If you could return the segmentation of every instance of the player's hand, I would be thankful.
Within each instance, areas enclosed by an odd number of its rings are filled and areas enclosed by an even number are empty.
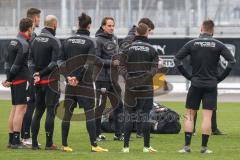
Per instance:
[[[72,77],[72,86],[77,86],[79,82],[76,77]]]
[[[72,81],[73,83],[72,77],[68,76],[67,78],[67,82],[72,86]]]
[[[120,65],[120,61],[118,60],[113,60],[113,66],[119,66]]]
[[[34,82],[35,84],[39,82],[40,80],[40,76],[39,72],[37,72],[33,74]]]
[[[69,76],[68,75],[67,80],[69,84],[72,79],[72,77]]]
[[[9,88],[10,87],[12,83],[7,81],[3,81],[2,84],[5,88]]]
[[[76,77],[72,77],[68,76],[67,78],[68,82],[71,86],[77,86],[79,82]]]

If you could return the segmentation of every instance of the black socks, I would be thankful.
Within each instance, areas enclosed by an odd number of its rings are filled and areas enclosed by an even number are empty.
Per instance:
[[[192,133],[190,132],[185,132],[185,146],[189,146],[191,143]]]
[[[209,135],[203,134],[202,135],[202,145],[203,147],[207,147],[208,139],[209,139]]]

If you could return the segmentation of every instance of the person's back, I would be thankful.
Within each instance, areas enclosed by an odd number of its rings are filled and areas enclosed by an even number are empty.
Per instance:
[[[70,37],[63,42],[63,53],[61,57],[62,60],[66,61],[67,69],[68,67],[68,72],[74,72],[69,74],[76,76],[81,81],[84,75],[85,77],[83,78],[88,78],[84,80],[94,81],[91,79],[92,75],[93,64],[90,64],[90,61],[86,61],[92,58],[93,60],[96,52],[96,45],[94,40],[90,37],[89,38],[90,32],[85,29],[79,29],[77,32],[75,36]],[[86,70],[88,74],[86,75]]]
[[[179,55],[183,51],[188,53],[191,57],[192,71],[192,76],[191,81],[194,86],[203,87],[210,87],[210,86],[214,87],[217,85],[218,65],[220,57],[220,55],[222,55],[229,59],[230,58],[226,52],[229,53],[229,51],[225,45],[221,42],[211,37],[213,36],[206,33],[202,33],[199,38],[193,40],[186,44],[184,49],[179,51]],[[180,57],[177,54],[176,58]]]
[[[55,34],[53,29],[45,27],[46,28],[42,29],[41,34],[36,37],[33,42],[31,47],[31,51],[33,62],[35,66],[34,71],[36,72],[40,72],[40,75],[44,76],[49,75],[57,65],[57,59],[59,55],[60,49],[60,41],[54,37]]]
[[[39,131],[41,119],[45,110],[47,110],[46,117],[45,129],[46,135],[46,139],[45,150],[58,150],[57,146],[53,142],[53,135],[54,127],[55,111],[59,98],[59,94],[58,81],[59,75],[57,71],[57,61],[60,51],[60,41],[55,38],[55,34],[57,27],[57,20],[56,16],[52,15],[47,15],[44,22],[45,23],[45,27],[42,31],[40,35],[35,38],[32,44],[32,50],[30,58],[30,65],[31,69],[34,73],[33,75],[35,86],[36,109],[34,114],[31,127],[32,135],[32,149],[36,150],[40,149],[37,138]]]
[[[133,25],[131,29],[129,31],[127,35],[124,39],[120,41],[119,46],[119,52],[122,53],[126,52],[131,45],[134,41],[136,36],[136,32],[137,26],[135,25]],[[138,24],[142,23],[147,25],[150,32],[152,32],[153,31],[155,27],[154,24],[151,19],[147,18],[148,17],[145,17],[141,18],[138,22]],[[142,129],[141,124],[141,122],[137,122],[136,126],[137,130],[136,136],[138,137],[142,137],[143,135],[141,129],[142,131],[141,127]],[[119,68],[119,73],[124,75],[121,76],[125,77],[124,73],[125,71],[124,72],[124,67],[120,67],[122,68]]]
[[[65,152],[71,152],[74,150],[68,146],[68,137],[70,125],[74,110],[77,104],[83,108],[86,119],[86,126],[89,136],[91,147],[91,152],[107,152],[108,150],[98,146],[96,140],[96,129],[94,116],[94,103],[95,91],[93,86],[92,73],[93,68],[95,61],[94,61],[96,49],[95,41],[89,37],[90,33],[91,24],[92,22],[91,17],[84,13],[82,13],[78,18],[79,24],[79,28],[75,36],[70,37],[63,42],[62,53],[59,59],[58,64],[60,64],[60,69],[63,73],[67,80],[67,83],[65,91],[65,101],[63,106],[64,110],[64,115],[62,121],[62,150]]]
[[[10,87],[11,89],[12,108],[9,117],[8,125],[9,127],[9,142],[8,147],[11,147],[13,149],[18,149],[26,147],[20,142],[20,133],[22,125],[24,115],[26,111],[27,103],[27,82],[30,76],[30,73],[27,64],[28,55],[29,51],[29,40],[32,33],[32,29],[33,23],[31,19],[27,18],[20,19],[19,28],[19,32],[16,39],[10,42],[8,48],[8,54],[5,61],[4,68],[7,76],[6,80],[1,83],[5,87]]]
[[[135,42],[133,42],[132,46],[129,48],[127,56],[128,56],[127,61],[127,71],[130,76],[136,74],[143,74],[150,71],[154,61],[155,62],[156,62],[157,56],[156,50],[150,45],[147,38],[141,36],[137,36]],[[130,64],[133,63],[133,65]],[[133,67],[130,67],[131,66]]]
[[[216,87],[218,82],[224,79],[227,75],[224,73],[221,75],[219,75],[218,70],[218,65],[221,54],[229,63],[229,69],[234,62],[234,58],[226,46],[221,42],[213,38],[214,28],[214,24],[211,20],[207,20],[202,23],[201,32],[199,38],[193,40],[184,45],[176,55],[175,58],[175,63],[179,70],[187,79],[191,80],[193,86],[198,87]],[[186,72],[184,68],[182,67],[181,60],[185,58],[186,56],[190,56],[190,59],[192,67],[192,74],[190,75]],[[228,68],[225,73],[230,72]]]
[[[140,35],[136,35],[135,40],[128,49],[124,54],[123,52],[122,61],[123,64],[126,68],[127,74],[126,81],[126,85],[128,85],[131,89],[133,86],[150,85],[148,87],[152,88],[152,78],[154,75],[157,68],[158,56],[157,52],[149,42],[148,38],[146,36]],[[137,32],[141,32],[145,33],[142,31],[148,30],[148,26],[142,23],[140,23]]]
[[[211,133],[211,120],[213,111],[217,109],[217,83],[221,82],[230,72],[233,64],[235,63],[235,60],[231,53],[224,44],[212,38],[214,31],[214,22],[211,20],[205,20],[202,24],[200,37],[185,44],[175,56],[175,62],[177,67],[184,77],[192,82],[190,87],[188,91],[186,103],[186,116],[184,124],[185,126],[185,144],[183,148],[177,152],[182,153],[187,153],[191,152],[190,146],[191,144],[191,139],[193,131],[194,123],[193,119],[199,109],[201,102],[203,107],[202,115],[203,113],[202,130],[202,146],[200,152],[203,153],[212,153],[212,151],[208,149],[208,140]],[[224,71],[224,72],[220,74],[217,69],[220,56],[221,55],[228,61],[228,65]],[[192,74],[190,74],[184,69],[182,60],[189,55],[190,57],[190,63],[192,66]]]
[[[128,46],[132,45],[130,44],[134,42],[136,35],[135,35],[137,27],[136,25],[133,25],[131,29],[129,31],[127,35],[124,39],[120,41],[119,46],[119,50],[122,51],[126,50],[128,47],[126,46]],[[138,23],[138,24],[142,23],[147,25],[149,29],[150,32],[154,30],[155,27],[153,23],[149,18],[145,17],[143,18],[141,18]]]
[[[29,51],[29,43],[26,39],[24,35],[20,32],[17,36],[17,38],[11,41],[10,42],[8,48],[8,54],[6,59],[6,63],[8,64],[10,68],[13,68],[13,74],[9,74],[11,81],[14,79],[15,80],[23,80],[21,79],[27,80],[29,79],[29,75],[30,75],[28,67],[27,62]]]
[[[153,93],[152,78],[155,73],[156,69],[156,65],[158,60],[158,56],[156,50],[150,45],[148,40],[149,30],[148,26],[146,24],[140,23],[136,29],[136,35],[135,40],[125,53],[123,53],[122,58],[122,65],[126,67],[127,74],[126,75],[125,93],[124,104],[124,120],[128,119],[124,125],[124,145],[122,151],[124,153],[129,153],[129,143],[131,132],[133,128],[133,123],[136,123],[136,121],[140,121],[142,124],[142,129],[144,141],[144,145],[143,152],[158,152],[150,146],[150,134],[149,113],[152,108],[153,104]]]
[[[80,55],[88,55],[89,50],[91,45],[93,46],[94,44],[93,40],[88,37],[85,35],[77,35],[67,38],[63,44],[64,52],[65,52],[67,57],[65,58],[69,59],[73,57],[76,57]]]

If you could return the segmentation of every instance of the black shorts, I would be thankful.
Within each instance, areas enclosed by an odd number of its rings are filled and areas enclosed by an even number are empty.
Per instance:
[[[20,84],[14,85],[11,86],[11,91],[12,105],[18,105],[27,104],[27,82],[25,82]]]
[[[199,110],[200,103],[202,102],[202,105],[203,109],[212,110],[216,110],[217,106],[217,87],[204,88],[194,87],[196,86],[191,86],[189,89],[187,96],[186,104],[186,108],[195,110]]]

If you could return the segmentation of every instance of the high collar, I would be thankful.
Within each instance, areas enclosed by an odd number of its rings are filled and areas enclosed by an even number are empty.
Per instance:
[[[108,39],[112,39],[113,35],[114,34],[109,34],[105,32],[104,31],[102,27],[100,27],[96,33],[95,36],[98,37],[98,36],[107,38]]]
[[[136,28],[137,28],[136,25],[133,25],[131,29],[129,30],[128,35],[131,35],[135,36]]]
[[[77,30],[76,34],[83,35],[90,36],[90,32],[86,29],[81,29],[81,28]]]
[[[213,35],[209,33],[204,33],[204,32],[200,34],[199,37],[200,38],[209,38],[213,37]]]
[[[146,42],[149,43],[149,39],[147,37],[143,36],[136,36],[135,38],[135,42],[136,41]]]
[[[54,37],[56,34],[56,30],[55,30],[51,28],[46,27],[44,28],[43,28],[41,32],[43,33],[52,34]]]
[[[28,35],[24,32],[19,32],[19,35],[23,36],[26,40],[30,40],[30,36]]]

